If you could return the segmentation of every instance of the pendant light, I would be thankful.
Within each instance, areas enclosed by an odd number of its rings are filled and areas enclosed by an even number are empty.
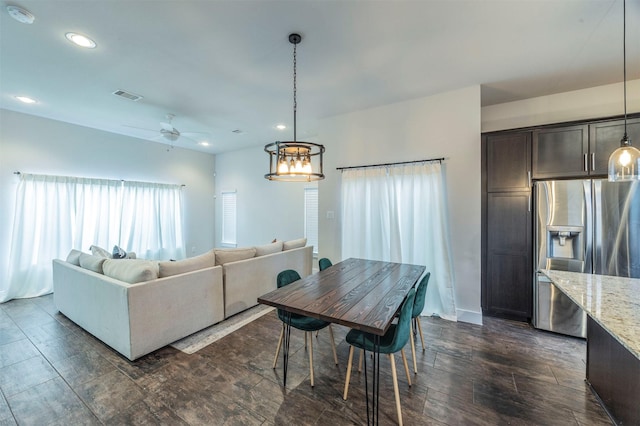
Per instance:
[[[297,141],[296,128],[297,120],[297,63],[296,58],[297,46],[303,38],[298,34],[294,33],[289,35],[289,42],[293,44],[293,141],[278,141],[265,145],[264,150],[269,156],[269,172],[264,177],[269,180],[282,181],[315,181],[324,179],[323,168],[323,154],[325,150],[323,145],[309,142]]]
[[[627,133],[627,104],[626,81],[626,0],[623,0],[623,59],[624,103],[624,134],[621,140],[620,145],[609,157],[608,168],[608,180],[614,182],[640,180],[640,150],[632,146]]]

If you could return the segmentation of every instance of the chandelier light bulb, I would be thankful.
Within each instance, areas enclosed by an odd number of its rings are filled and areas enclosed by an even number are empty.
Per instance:
[[[631,161],[631,156],[629,152],[625,149],[620,155],[619,160],[619,164],[624,167],[628,167]]]

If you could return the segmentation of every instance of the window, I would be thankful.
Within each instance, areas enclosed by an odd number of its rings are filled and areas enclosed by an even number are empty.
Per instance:
[[[318,187],[304,189],[304,228],[305,236],[307,239],[307,245],[313,245],[313,253],[318,254]]]
[[[224,245],[235,246],[237,245],[236,226],[236,199],[237,194],[235,190],[233,191],[222,191],[222,234],[221,243]]]
[[[7,281],[0,282],[0,303],[13,298],[34,297],[53,291],[51,259],[65,258],[71,249],[86,251],[92,244],[109,250],[115,245],[146,259],[180,259],[185,257],[184,242],[182,231],[182,190],[180,185],[60,176],[21,174],[16,194],[16,205]]]

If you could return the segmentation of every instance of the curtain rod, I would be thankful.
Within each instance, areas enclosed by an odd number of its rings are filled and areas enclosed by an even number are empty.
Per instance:
[[[19,171],[14,171],[13,174],[17,175],[21,175],[22,173]],[[146,183],[152,183],[150,182],[142,182],[134,181],[130,181],[128,182]],[[185,187],[187,186],[185,184],[181,184],[178,186]],[[120,181],[123,182],[127,182],[127,181],[123,179],[118,180]],[[103,179],[106,180],[117,180],[119,179]],[[93,178],[88,178],[91,179],[95,179]],[[94,178],[97,179],[101,179],[99,178]],[[47,176],[51,176],[53,175],[49,175]]]
[[[385,163],[368,165],[340,167],[336,168],[336,170],[341,170],[361,168],[379,167],[388,166],[417,163],[428,162],[432,162],[436,161],[440,163],[446,159],[444,157],[440,158],[434,158],[430,159],[418,160],[399,162]]]

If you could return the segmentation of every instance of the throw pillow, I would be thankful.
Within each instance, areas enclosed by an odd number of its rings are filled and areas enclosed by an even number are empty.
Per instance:
[[[78,250],[72,249],[68,255],[66,259],[67,262],[72,264],[76,266],[80,266],[80,255],[84,253]]]
[[[122,248],[117,245],[115,245],[112,252],[112,258],[115,259],[122,259],[127,258],[127,254]]]
[[[108,251],[100,247],[93,245],[90,248],[91,253],[96,256],[104,257],[105,258],[110,258],[113,256]]]
[[[82,253],[79,257],[79,262],[81,267],[94,272],[101,274],[103,274],[103,263],[108,259],[104,257]]]
[[[300,238],[300,239],[285,241],[283,244],[283,250],[287,250],[304,247],[307,243],[307,239],[305,238]]]
[[[256,253],[255,255],[256,257],[274,253],[282,251],[283,243],[281,242],[272,242],[272,243],[260,246],[256,246]]]
[[[213,249],[203,254],[182,260],[174,261],[165,261],[159,262],[159,277],[161,278],[185,273],[197,270],[215,266],[216,257]]]
[[[158,266],[157,262],[139,259],[106,259],[103,264],[104,274],[112,278],[132,284],[142,282],[153,280],[158,278]]]
[[[226,263],[233,262],[250,258],[255,257],[256,251],[256,247],[252,247],[248,248],[224,249],[214,249],[215,253],[216,265],[222,265]]]

